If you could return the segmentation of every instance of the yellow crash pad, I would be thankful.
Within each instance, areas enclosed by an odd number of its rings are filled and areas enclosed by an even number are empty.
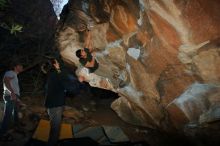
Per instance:
[[[48,141],[50,129],[50,121],[42,119],[41,119],[36,130],[35,131],[34,135],[31,137],[34,139],[40,140],[46,142]],[[61,125],[61,129],[59,139],[60,140],[62,139],[73,138],[72,129],[72,128],[71,124],[63,123]]]

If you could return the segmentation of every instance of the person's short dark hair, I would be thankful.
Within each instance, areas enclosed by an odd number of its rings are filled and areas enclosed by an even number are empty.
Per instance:
[[[21,65],[22,67],[22,64],[18,61],[12,61],[10,64],[9,68],[12,70],[14,70],[14,69],[16,66]]]
[[[52,65],[56,64],[56,60],[57,61],[55,58],[51,58],[50,61],[50,62]]]
[[[81,58],[81,49],[78,49],[75,54],[77,54],[75,55],[79,58]]]

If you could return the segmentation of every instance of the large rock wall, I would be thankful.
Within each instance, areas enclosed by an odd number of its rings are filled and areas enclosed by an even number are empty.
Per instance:
[[[100,64],[106,67],[106,75],[110,71],[119,73],[128,84],[122,88],[115,88],[109,84],[101,85],[100,80],[109,81],[104,78],[91,74],[97,83],[92,85],[111,90],[120,94],[120,98],[112,103],[112,107],[121,118],[130,123],[156,129],[161,128],[165,130],[174,129],[181,129],[185,125],[191,123],[203,123],[212,121],[219,118],[219,102],[220,84],[220,56],[219,52],[220,20],[220,1],[216,0],[185,0],[181,1],[173,0],[133,0],[129,1],[119,0],[103,0],[83,1],[70,0],[68,5],[66,5],[63,11],[57,40],[61,55],[66,62],[80,67],[78,59],[75,55],[76,50],[83,47],[83,39],[84,31],[88,25],[91,27],[94,45],[96,49],[96,58]]]

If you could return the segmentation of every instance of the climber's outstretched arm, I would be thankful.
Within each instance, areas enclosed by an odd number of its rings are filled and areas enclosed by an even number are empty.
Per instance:
[[[85,35],[87,36],[85,36],[86,38],[85,39],[84,48],[88,48],[91,53],[93,49],[93,43],[91,31],[87,31]]]

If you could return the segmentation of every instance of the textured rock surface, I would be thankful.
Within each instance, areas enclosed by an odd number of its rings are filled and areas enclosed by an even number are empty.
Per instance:
[[[164,129],[181,128],[185,125],[193,122],[200,123],[212,121],[219,118],[219,103],[214,101],[219,101],[220,83],[220,78],[219,74],[220,68],[219,38],[220,34],[220,14],[219,10],[220,2],[217,0],[210,1],[206,0],[191,0],[187,1],[165,0],[160,1],[154,0],[142,0],[136,1],[112,0],[104,1],[100,0],[92,1],[80,1],[70,0],[63,11],[61,19],[57,41],[62,56],[66,62],[80,66],[77,58],[74,52],[79,48],[83,48],[83,31],[88,25],[92,27],[91,31],[96,52],[96,58],[98,62],[108,68],[105,73],[108,74],[110,70],[122,75],[119,77],[125,80],[129,83],[123,88],[115,89],[108,88],[108,89],[118,93],[121,97],[112,103],[112,107],[118,114],[121,118],[130,123],[157,129],[157,128]],[[95,84],[102,88],[107,88],[100,84]],[[97,82],[101,81],[97,79]]]

